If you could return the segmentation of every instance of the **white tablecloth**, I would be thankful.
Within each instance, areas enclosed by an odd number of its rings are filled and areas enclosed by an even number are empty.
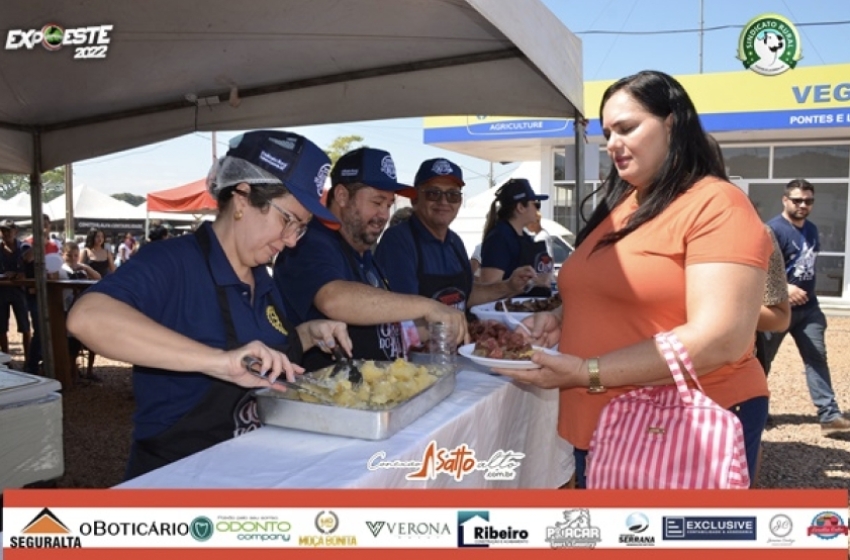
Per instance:
[[[458,373],[455,391],[427,413],[389,439],[377,441],[360,440],[268,426],[225,442],[122,484],[121,488],[556,488],[569,480],[574,470],[571,446],[556,434],[558,390],[544,390],[514,383],[502,377],[466,369]],[[483,471],[475,471],[458,481],[445,473],[426,481],[408,481],[404,477],[415,469],[367,469],[367,462],[380,450],[386,453],[383,461],[421,461],[430,440],[435,440],[438,447],[452,450],[464,443],[474,451],[477,460],[486,460],[499,450],[525,453],[514,480],[485,480]]]

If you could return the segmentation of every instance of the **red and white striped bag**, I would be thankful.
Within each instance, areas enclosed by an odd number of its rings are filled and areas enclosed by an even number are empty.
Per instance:
[[[660,333],[654,337],[667,362],[676,386],[647,387],[635,390],[614,399],[605,406],[591,441],[588,455],[587,488],[594,489],[748,489],[750,482],[747,465],[742,424],[734,413],[723,408],[705,395],[695,373],[693,364],[685,348],[674,333]],[[683,364],[698,390],[689,389],[678,362]]]

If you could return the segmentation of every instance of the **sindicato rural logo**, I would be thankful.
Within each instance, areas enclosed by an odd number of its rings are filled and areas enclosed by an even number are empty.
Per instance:
[[[739,38],[738,53],[737,58],[743,62],[744,67],[764,76],[775,76],[795,67],[797,62],[802,58],[799,34],[795,27],[788,19],[776,14],[764,14],[749,21],[744,27]]]

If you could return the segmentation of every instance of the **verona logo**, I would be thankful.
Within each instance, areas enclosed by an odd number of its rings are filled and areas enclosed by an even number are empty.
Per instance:
[[[212,536],[214,532],[214,526],[212,521],[208,517],[200,516],[192,520],[189,528],[190,534],[196,541],[203,542],[209,540]]]
[[[798,31],[790,21],[782,16],[774,14],[763,14],[749,21],[744,27],[739,37],[738,51],[737,58],[742,61],[745,68],[766,76],[775,76],[794,68],[802,57]]]

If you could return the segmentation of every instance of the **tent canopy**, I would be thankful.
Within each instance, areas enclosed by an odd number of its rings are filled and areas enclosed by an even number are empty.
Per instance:
[[[582,112],[581,43],[539,0],[494,1],[490,0],[254,0],[246,2],[207,0],[203,4],[157,0],[138,3],[92,0],[59,3],[49,0],[6,0],[3,5],[4,36],[22,37],[51,23],[64,28],[66,41],[103,35],[67,31],[109,25],[108,44],[92,42],[49,50],[39,42],[0,52],[0,171],[30,173],[37,162],[42,170],[203,130],[237,130],[416,116],[461,114],[572,117]],[[75,54],[105,53],[105,59],[77,60]]]
[[[145,220],[145,210],[142,206],[137,207],[94,189],[84,186],[78,186],[73,193],[73,214],[75,218],[121,220]],[[66,196],[64,194],[43,205],[45,212],[54,220],[65,220]]]
[[[147,211],[152,212],[171,212],[195,214],[213,212],[217,210],[216,202],[209,193],[206,186],[206,178],[177,187],[149,193],[147,195]]]

